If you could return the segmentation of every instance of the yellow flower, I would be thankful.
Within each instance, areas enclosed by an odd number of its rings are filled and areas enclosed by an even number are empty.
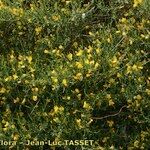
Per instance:
[[[21,103],[21,104],[25,104],[26,100],[25,98],[24,98]]]
[[[111,99],[111,94],[107,94],[106,97],[107,99]]]
[[[72,98],[69,96],[67,96],[67,100],[70,100]]]
[[[88,54],[88,59],[92,58],[92,55],[90,54]]]
[[[150,89],[146,89],[145,91],[149,96],[150,94]]]
[[[148,132],[142,131],[141,132],[141,139],[143,142],[145,138],[149,135]]]
[[[15,74],[13,76],[14,81],[15,80],[19,77]]]
[[[132,67],[133,72],[134,71],[138,71],[138,69],[137,65],[134,64]]]
[[[139,141],[137,139],[134,143],[134,147],[137,148],[139,148]]]
[[[72,2],[68,0],[66,1],[66,5],[67,5]]]
[[[48,54],[49,52],[46,48],[44,51],[45,54]]]
[[[32,19],[30,17],[28,20],[29,23],[32,23]]]
[[[95,36],[94,33],[90,32],[89,33],[90,36]]]
[[[87,53],[91,53],[93,49],[89,44],[87,51]]]
[[[56,52],[56,56],[62,57],[61,56],[61,54],[60,50],[57,50]]]
[[[5,132],[9,129],[6,127],[4,127],[3,130]]]
[[[119,30],[117,30],[116,33],[117,34],[121,33],[121,31]]]
[[[38,34],[42,31],[42,27],[36,27],[35,29],[36,35],[40,35]]]
[[[65,86],[67,86],[67,80],[65,79],[63,79],[62,84]]]
[[[115,150],[115,147],[113,145],[108,148],[111,150]]]
[[[85,101],[84,100],[83,108],[87,109],[91,109],[91,108],[90,104]]]
[[[142,64],[138,64],[138,65],[135,64],[132,66],[128,64],[126,65],[127,67],[127,74],[131,74],[132,72],[137,71],[135,72],[142,70],[140,69],[144,69],[143,68]]]
[[[34,72],[36,70],[32,68],[32,67],[28,68],[30,69],[30,72]]]
[[[101,49],[100,48],[96,48],[96,52],[98,55],[101,51]]]
[[[56,117],[52,120],[55,121],[57,123],[61,122],[59,121],[61,120],[57,117]]]
[[[115,104],[111,98],[109,101],[109,106],[113,106]]]
[[[81,99],[82,94],[77,94],[77,97],[80,101]]]
[[[58,83],[58,79],[55,77],[51,77],[51,78],[54,83]]]
[[[142,64],[138,64],[137,68],[139,69],[137,70],[142,70],[143,69],[143,65]]]
[[[127,34],[124,30],[122,33],[123,36],[126,36]]]
[[[53,110],[55,111],[52,113],[56,114],[60,113],[64,111],[64,107],[60,106],[62,107],[58,107],[57,105],[55,105]]]
[[[144,1],[142,0],[134,0],[134,2],[133,7],[137,7],[139,5]]]
[[[76,123],[79,124],[81,123],[81,119],[76,119]]]
[[[33,88],[32,89],[33,92],[38,92],[40,90],[36,87],[35,87]]]
[[[82,80],[83,78],[82,73],[77,73],[75,77],[74,75],[74,79],[78,80]]]
[[[60,15],[53,15],[52,18],[53,21],[56,21],[60,20]]]
[[[107,38],[107,42],[110,43],[111,43],[111,39],[109,38]]]
[[[67,56],[67,58],[71,61],[72,60],[72,56],[73,56],[70,52]]]
[[[127,65],[127,74],[133,73],[132,72],[132,68],[128,63]]]
[[[87,78],[91,76],[91,73],[87,73],[86,76]]]
[[[97,69],[99,67],[99,63],[97,62],[96,61],[94,68],[95,69]]]
[[[75,91],[76,93],[80,93],[79,89],[76,88]]]
[[[81,62],[76,62],[76,65],[78,69],[79,69],[83,68],[83,64],[82,66]]]
[[[13,78],[10,76],[6,77],[5,80],[6,82],[11,80]]]
[[[76,124],[77,124],[79,128],[83,128],[82,124],[81,123],[81,119],[76,119]]]
[[[137,94],[139,95],[135,96],[134,95],[134,99],[141,100],[142,99],[141,95]]]
[[[10,10],[13,15],[20,16],[20,18],[23,14],[23,9],[21,8],[13,8]]]
[[[112,62],[112,64],[118,63],[117,62],[117,58],[118,57],[114,56],[111,62]]]
[[[73,45],[76,49],[78,47],[78,43],[76,42],[74,42]]]
[[[110,62],[112,63],[110,64],[112,67],[116,67],[118,64],[119,63],[116,56],[114,56]]]
[[[19,138],[19,134],[18,133],[14,133],[12,136],[14,141],[17,141]]]
[[[4,126],[5,126],[6,129],[9,125],[9,122],[6,122]]]
[[[57,72],[54,70],[53,69],[51,73],[54,75],[57,75]]]
[[[36,8],[34,4],[30,4],[30,7],[31,11],[34,11]]]
[[[110,120],[110,122],[108,119],[107,123],[109,127],[112,127],[114,125],[114,121]]]
[[[26,58],[30,64],[32,61],[32,56],[27,56]]]
[[[32,98],[34,101],[37,101],[37,96],[35,95],[33,95]]]
[[[90,61],[87,59],[84,60],[86,64],[90,64]]]
[[[127,19],[126,18],[122,18],[121,21],[123,23],[127,23]]]
[[[119,78],[123,76],[119,73],[117,73],[117,77]]]
[[[61,45],[59,45],[59,49],[63,49],[65,48]]]
[[[94,60],[91,60],[90,63],[92,65],[94,65]]]
[[[6,91],[6,90],[3,86],[0,90],[0,93],[5,93]]]
[[[21,100],[17,97],[18,98],[14,99],[14,103],[17,103]]]
[[[0,0],[0,9],[4,7],[5,7],[4,3]]]
[[[62,107],[59,107],[59,111],[61,112],[64,111],[64,107],[60,106]]]
[[[54,113],[58,113],[59,109],[59,107],[58,106],[54,106]]]
[[[76,54],[76,56],[82,56],[83,52],[83,50],[81,48]]]
[[[115,79],[111,78],[109,79],[109,83],[113,84],[115,81]]]
[[[12,124],[11,127],[13,129],[15,129],[16,128],[14,124]]]
[[[10,61],[13,61],[15,57],[14,56],[12,53],[10,56]]]
[[[123,93],[125,92],[125,88],[123,86],[121,89],[122,94]]]

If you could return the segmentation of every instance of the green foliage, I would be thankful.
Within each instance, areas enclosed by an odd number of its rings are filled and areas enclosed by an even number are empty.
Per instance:
[[[149,111],[150,105],[149,99],[150,93],[149,58],[150,17],[149,12],[150,4],[148,0],[140,0],[128,1],[116,0],[108,1],[96,0],[86,1],[72,0],[68,1],[64,0],[17,0],[13,2],[9,0],[0,0],[0,107],[1,111],[0,116],[0,140],[23,142],[28,140],[35,141],[44,141],[49,140],[53,141],[74,140],[94,140],[93,145],[86,146],[82,145],[75,146],[71,145],[62,145],[60,149],[86,149],[105,150],[109,149],[118,150],[124,149],[133,150],[142,149],[149,150],[150,124],[150,115]],[[18,144],[8,147],[18,149],[23,148],[50,149],[49,145],[37,146]],[[58,146],[52,146],[51,148],[59,149]],[[0,147],[7,148],[1,144]]]

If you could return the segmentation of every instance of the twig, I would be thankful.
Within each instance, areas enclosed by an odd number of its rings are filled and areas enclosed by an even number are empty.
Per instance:
[[[126,105],[122,106],[120,110],[118,110],[120,111],[114,114],[111,114],[106,116],[100,117],[92,117],[92,119],[101,120],[109,117],[113,117],[119,115],[122,111],[123,108],[128,107]]]
[[[112,50],[112,51],[116,49],[114,48],[117,48],[119,44],[123,41],[125,37],[122,37],[118,43],[116,44]]]
[[[30,115],[31,115],[37,106],[40,101],[40,99],[33,108],[31,112],[30,111]]]

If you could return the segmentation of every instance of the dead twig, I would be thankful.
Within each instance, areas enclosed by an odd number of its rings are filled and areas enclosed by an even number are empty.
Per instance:
[[[101,120],[109,117],[113,117],[119,115],[122,111],[123,108],[128,107],[125,105],[121,107],[119,111],[120,112],[114,113],[116,114],[111,114],[106,116],[100,117],[92,117],[92,119]]]

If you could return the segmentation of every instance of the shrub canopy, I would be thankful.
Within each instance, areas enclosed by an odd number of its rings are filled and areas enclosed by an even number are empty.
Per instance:
[[[34,141],[44,141],[49,140],[53,141],[74,140],[94,140],[93,144],[87,146],[80,144],[71,144],[58,146],[54,146],[57,150],[58,148],[71,150],[76,149],[84,149],[106,150],[110,149],[117,150],[125,149],[132,150],[143,149],[147,150],[149,148],[150,136],[150,104],[149,100],[150,92],[149,60],[150,16],[149,12],[150,4],[150,0],[135,0],[131,1],[127,0],[113,0],[109,1],[97,0],[67,0],[17,0],[13,1],[9,0],[0,0],[0,107],[1,111],[0,116],[0,137],[1,143],[0,147],[6,148],[2,140],[7,141],[16,141],[18,145],[12,144],[7,147],[12,148],[30,148],[42,149],[51,148],[47,145],[35,146],[22,144],[18,144],[19,142]]]

